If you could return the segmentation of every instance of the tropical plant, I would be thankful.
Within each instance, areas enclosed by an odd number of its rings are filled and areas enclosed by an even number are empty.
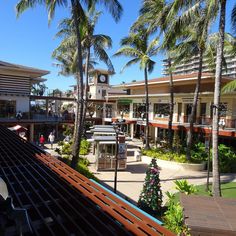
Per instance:
[[[168,198],[167,207],[167,209],[165,213],[164,214],[163,221],[164,219],[164,226],[168,228],[170,230],[178,235],[190,235],[188,227],[184,224],[184,218],[183,209],[178,201],[176,204],[174,195],[168,192],[166,194]]]
[[[192,184],[189,184],[187,180],[183,179],[184,180],[175,180],[174,182],[176,186],[175,187],[179,192],[184,193],[187,195],[189,195],[197,192],[197,188]]]
[[[77,100],[76,104],[77,106],[75,118],[74,139],[74,143],[72,152],[73,156],[71,164],[72,168],[75,168],[79,159],[79,154],[81,138],[83,127],[83,65],[82,50],[80,30],[81,23],[85,18],[84,10],[84,6],[91,8],[95,4],[99,3],[104,5],[106,9],[110,12],[116,21],[118,21],[120,17],[122,12],[122,8],[118,0],[105,0],[83,1],[83,5],[80,0],[73,0],[69,1],[65,0],[61,1],[62,0],[54,0],[50,1],[42,0],[44,1],[38,0],[20,0],[16,7],[18,15],[24,12],[26,9],[34,7],[38,4],[42,4],[46,7],[48,11],[49,20],[50,22],[53,17],[57,6],[61,6],[65,7],[70,1],[71,5],[71,10],[74,27],[76,30],[76,37],[77,51],[78,53],[76,65],[77,87]]]
[[[155,62],[150,58],[157,54],[157,48],[158,40],[156,39],[152,40],[149,44],[149,34],[146,28],[139,27],[135,32],[131,32],[128,37],[123,38],[121,41],[121,48],[113,56],[119,56],[123,55],[126,56],[134,58],[126,63],[122,70],[122,71],[126,68],[134,64],[139,63],[140,69],[144,71],[145,91],[145,116],[146,120],[145,133],[145,149],[150,149],[149,142],[149,104],[148,81],[148,73],[151,73],[153,71]]]
[[[164,0],[145,0],[140,10],[140,15],[137,21],[133,25],[132,29],[135,30],[141,27],[148,26],[148,31],[152,34],[159,31],[157,38],[164,38],[163,42],[161,43],[160,50],[164,51],[167,57],[169,80],[170,102],[169,109],[168,136],[168,146],[172,151],[173,143],[173,135],[172,126],[174,106],[174,90],[173,83],[172,64],[172,60],[169,54],[170,50],[174,47],[176,39],[175,36],[174,31],[171,32],[172,36],[167,39],[165,37],[169,27],[170,23],[167,18],[167,15],[171,6],[171,4]],[[170,19],[173,23],[174,18]]]

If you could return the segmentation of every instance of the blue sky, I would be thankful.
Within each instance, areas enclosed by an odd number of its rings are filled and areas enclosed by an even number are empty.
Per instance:
[[[52,64],[56,62],[51,57],[52,52],[59,44],[59,40],[54,38],[57,31],[57,26],[60,19],[62,19],[68,15],[68,9],[58,8],[55,17],[50,26],[48,26],[47,15],[45,8],[39,6],[36,8],[27,10],[26,12],[17,19],[15,10],[16,0],[4,0],[0,2],[1,15],[0,13],[0,26],[1,30],[0,45],[0,60],[38,68],[51,71],[49,75],[45,76],[48,80],[45,84],[51,89],[58,88],[62,90],[68,90],[70,85],[74,84],[74,79],[71,77],[58,76],[59,69]],[[102,15],[98,23],[97,32],[109,35],[113,40],[113,48],[107,52],[112,56],[119,47],[120,39],[128,34],[129,28],[136,19],[138,15],[138,11],[142,1],[140,0],[120,0],[124,10],[121,20],[116,24],[109,14],[105,13]],[[143,80],[143,72],[139,70],[139,66],[133,66],[126,70],[120,75],[120,70],[128,59],[129,58],[118,57],[120,58],[112,58],[116,73],[112,78],[111,83],[116,84],[121,83],[122,81]],[[160,76],[162,67],[162,55],[159,55],[153,59],[156,61],[156,66],[154,72],[148,77],[152,78]],[[232,7],[233,1],[231,0],[228,5],[228,9]],[[229,22],[229,14],[227,14],[227,19]]]

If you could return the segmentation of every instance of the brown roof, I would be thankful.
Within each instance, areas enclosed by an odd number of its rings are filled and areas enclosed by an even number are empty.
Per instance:
[[[190,79],[194,80],[197,79],[198,73],[190,73],[192,74],[177,75],[173,75],[173,80],[175,81],[179,81],[183,80]],[[163,82],[169,82],[169,76],[164,76],[166,77],[162,77],[151,79],[149,79],[148,82],[149,84]],[[137,81],[135,82],[122,84],[116,87],[122,87],[140,85],[144,84],[145,81],[143,80],[141,81]],[[216,76],[212,73],[202,73],[202,78],[213,78]],[[229,80],[233,80],[234,78],[227,76],[222,76],[223,79]]]

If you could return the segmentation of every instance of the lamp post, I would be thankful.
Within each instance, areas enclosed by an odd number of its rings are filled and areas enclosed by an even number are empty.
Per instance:
[[[207,164],[207,180],[206,187],[206,191],[209,191],[209,183],[210,167],[210,155],[211,139],[211,133],[210,133],[206,136],[205,137],[205,149],[207,153],[208,157]]]
[[[118,155],[119,149],[118,138],[119,130],[118,126],[114,126],[114,128],[116,135],[116,144],[115,159],[115,171],[114,175],[115,173],[114,178],[114,193],[116,193],[117,189],[117,178],[118,162]]]

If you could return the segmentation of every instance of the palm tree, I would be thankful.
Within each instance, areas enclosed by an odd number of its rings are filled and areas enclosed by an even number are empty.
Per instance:
[[[225,37],[225,48],[224,46],[225,51],[227,54],[228,55],[236,56],[236,39],[233,35],[229,34],[226,34]],[[236,90],[236,80],[234,80],[228,83],[222,88],[221,92],[225,94],[228,93],[230,93]],[[235,7],[235,15],[236,13],[236,5]],[[236,14],[235,16],[235,23],[236,21]]]
[[[93,60],[98,60],[104,62],[107,66],[110,73],[114,73],[114,68],[110,59],[107,53],[106,54],[106,49],[112,48],[112,41],[110,37],[106,35],[102,34],[94,34],[95,27],[98,19],[102,12],[95,12],[93,10],[87,12],[85,21],[81,25],[81,38],[82,42],[83,56],[85,59],[84,71],[85,75],[84,92],[85,90],[84,97],[83,123],[84,123],[86,114],[88,99],[88,74],[89,70],[93,68],[93,65],[97,63],[91,60],[91,49],[94,56]],[[60,30],[56,36],[61,38],[63,36],[63,40],[58,48],[53,51],[53,57],[60,61],[61,57],[62,59],[67,54],[67,48],[72,48],[72,52],[74,52],[74,56],[70,57],[71,59],[71,63],[72,65],[76,64],[72,60],[75,60],[77,56],[75,36],[75,31],[73,27],[72,20],[67,18],[62,21],[59,25]],[[70,53],[70,50],[68,50],[68,53]]]
[[[148,25],[148,30],[151,34],[159,32],[157,38],[159,38],[163,33],[163,38],[165,38],[170,24],[167,20],[167,15],[172,4],[168,4],[165,0],[145,0],[140,10],[140,15],[138,19],[135,23],[132,28],[134,30],[145,25]],[[169,109],[168,133],[168,144],[170,149],[172,150],[173,142],[172,122],[173,122],[174,98],[174,89],[172,69],[172,62],[171,58],[169,54],[170,50],[174,47],[175,43],[175,35],[172,30],[172,35],[168,39],[165,39],[160,47],[160,52],[161,50],[166,53],[168,65],[169,79],[170,104]],[[173,17],[171,21],[174,21]]]
[[[74,137],[74,143],[72,151],[72,160],[71,164],[72,168],[75,168],[77,164],[79,159],[79,155],[81,138],[83,127],[83,65],[82,50],[80,30],[80,26],[82,21],[84,20],[85,16],[83,8],[84,5],[88,7],[88,9],[95,5],[92,3],[99,3],[104,5],[106,9],[110,12],[116,21],[119,21],[122,11],[122,7],[118,0],[98,0],[90,1],[70,0],[72,1],[64,0],[20,0],[16,7],[18,15],[24,12],[26,9],[34,7],[38,4],[45,5],[48,11],[49,21],[53,18],[55,11],[56,6],[61,6],[65,7],[69,3],[71,4],[72,16],[74,27],[76,30],[76,37],[77,51],[78,53],[76,65],[77,88],[77,100],[76,104],[77,106],[75,120]]]
[[[224,43],[225,25],[226,0],[221,0],[220,2],[219,0],[220,9],[220,13],[219,34],[219,39],[217,51],[216,62],[215,82],[214,95],[213,113],[212,128],[212,161],[213,179],[212,188],[214,197],[215,196],[221,196],[220,180],[219,165],[218,144],[219,120],[219,116],[220,94],[221,79],[222,71],[222,63]]]
[[[101,12],[99,12],[89,11],[87,15],[87,20],[85,21],[81,31],[83,36],[82,37],[82,43],[83,47],[85,50],[85,57],[86,55],[85,64],[85,100],[84,105],[83,120],[85,120],[87,108],[88,98],[88,84],[89,68],[91,53],[91,49],[93,49],[93,54],[94,52],[96,59],[97,57],[99,61],[103,61],[107,66],[110,73],[114,73],[114,68],[110,59],[107,53],[106,54],[106,49],[108,49],[112,47],[112,40],[109,36],[101,34],[94,34],[96,24],[100,15],[101,15]]]
[[[200,89],[201,85],[202,71],[204,52],[210,50],[206,50],[208,41],[208,30],[212,20],[214,19],[214,13],[207,12],[207,6],[204,8],[199,8],[195,13],[191,15],[191,18],[187,21],[192,27],[184,26],[186,27],[183,32],[182,37],[185,39],[175,47],[177,48],[174,51],[177,59],[176,61],[177,63],[183,59],[192,57],[192,55],[199,55],[199,60],[198,64],[199,66],[197,80],[195,88],[194,95],[191,112],[189,119],[190,126],[187,135],[187,145],[186,156],[187,160],[191,160],[191,152],[193,140],[193,133],[194,123],[196,118],[196,114]],[[185,17],[186,15],[184,11],[184,17],[180,17],[182,22],[186,23]]]
[[[140,69],[144,71],[145,89],[145,102],[146,108],[145,112],[146,122],[145,139],[146,141],[145,145],[145,149],[149,149],[150,148],[149,143],[149,108],[148,77],[148,73],[151,73],[153,71],[155,63],[151,58],[152,57],[157,53],[157,49],[158,40],[156,39],[153,40],[149,43],[148,39],[149,35],[146,29],[144,28],[139,28],[135,33],[131,32],[128,37],[123,38],[121,41],[121,45],[122,47],[113,55],[116,56],[120,56],[122,55],[134,58],[132,59],[126,63],[122,70],[122,72],[125,68],[137,63],[139,63]]]

